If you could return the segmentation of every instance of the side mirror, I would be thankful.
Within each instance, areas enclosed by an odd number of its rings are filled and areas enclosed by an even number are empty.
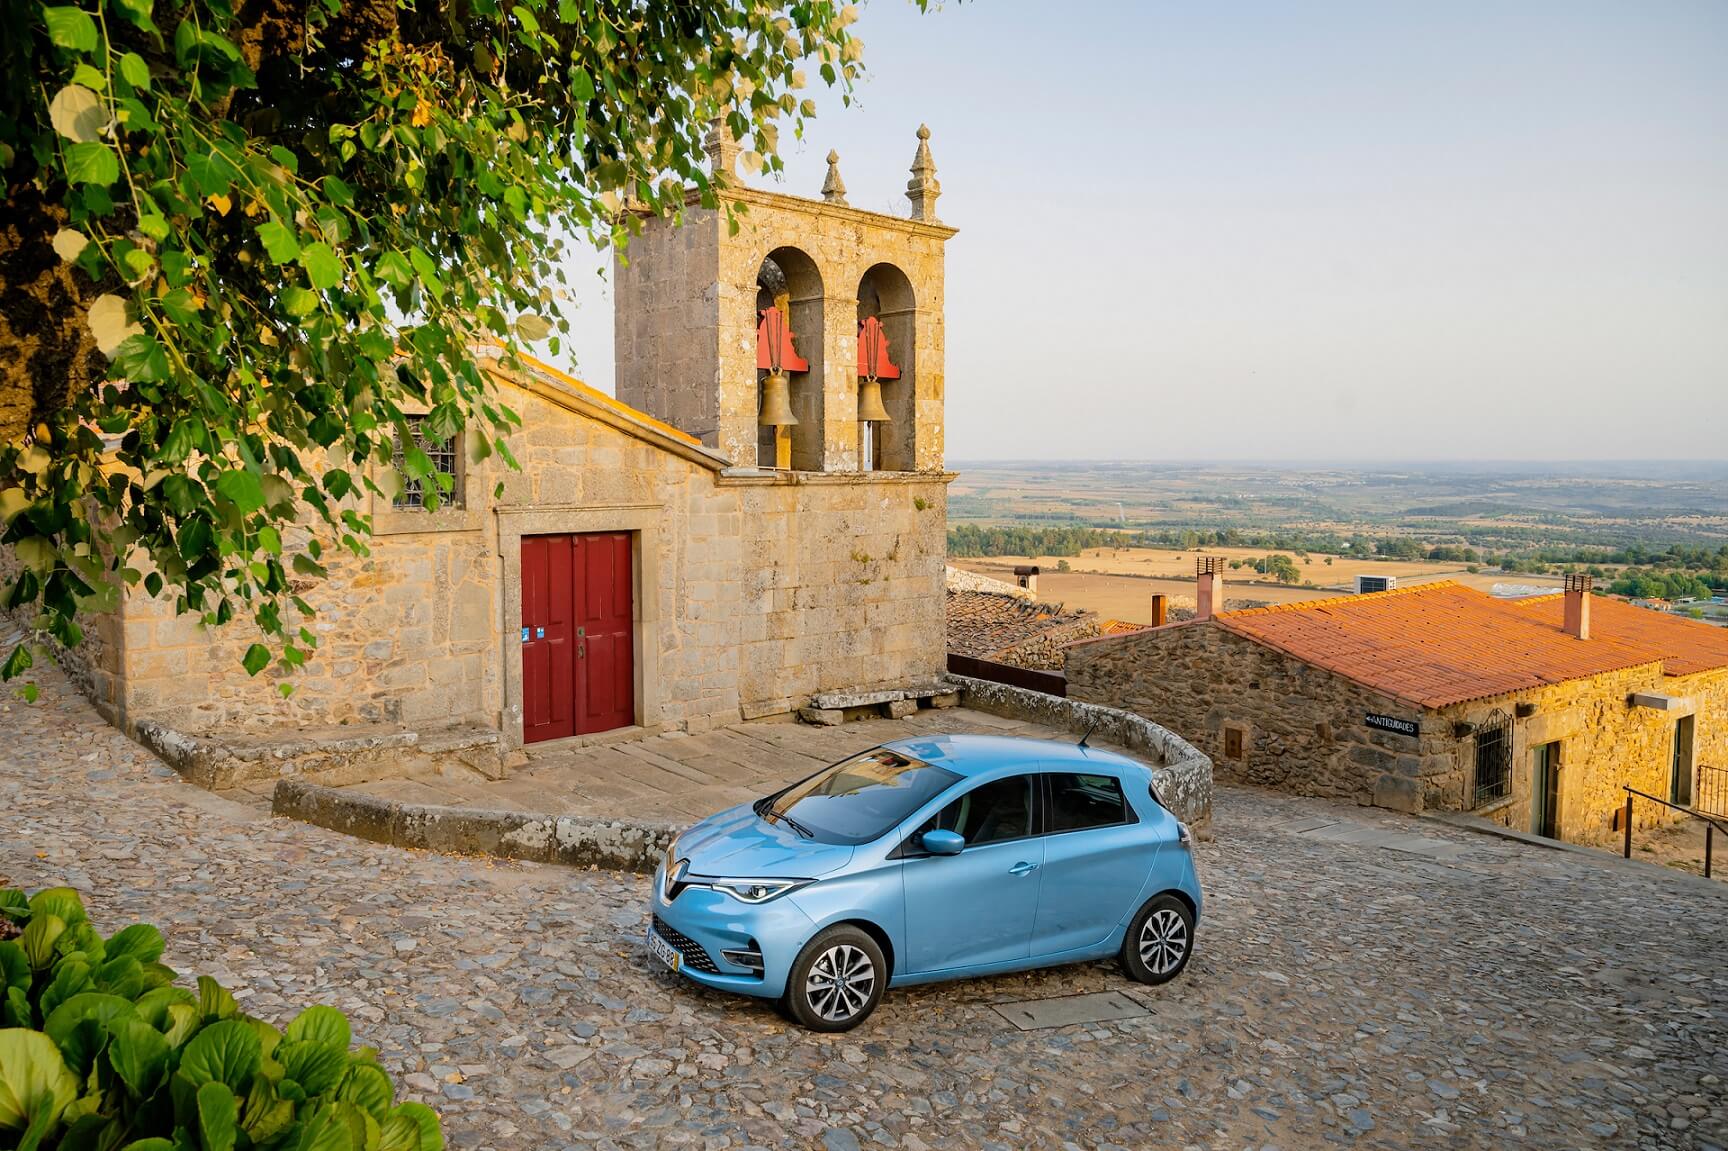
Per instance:
[[[934,855],[957,855],[962,851],[965,845],[964,837],[954,831],[937,829],[925,833],[920,840],[924,849]]]

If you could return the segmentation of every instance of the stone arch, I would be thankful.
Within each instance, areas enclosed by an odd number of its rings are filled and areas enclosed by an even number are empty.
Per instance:
[[[867,317],[878,319],[888,339],[891,360],[900,370],[900,378],[882,384],[883,404],[890,417],[874,440],[875,460],[864,458],[864,434],[860,434],[860,458],[862,470],[916,471],[917,409],[917,302],[913,285],[903,270],[888,261],[871,265],[859,279],[857,317],[860,331]]]
[[[759,265],[752,323],[753,330],[762,312],[784,294],[789,302],[787,321],[792,331],[795,350],[808,364],[808,369],[789,373],[792,410],[799,422],[792,428],[792,469],[797,470],[821,470],[823,457],[823,392],[824,290],[821,272],[813,258],[795,246],[783,245],[770,250]],[[774,429],[758,425],[758,467],[774,465]],[[757,403],[761,404],[761,381],[768,373],[759,369]]]

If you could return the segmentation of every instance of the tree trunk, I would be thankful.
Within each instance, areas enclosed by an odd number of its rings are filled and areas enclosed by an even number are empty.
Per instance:
[[[87,322],[88,308],[100,290],[83,272],[62,260],[52,247],[52,238],[66,220],[63,208],[45,202],[31,184],[18,184],[10,190],[0,222],[0,444],[16,444],[80,392],[102,381],[106,365]]]

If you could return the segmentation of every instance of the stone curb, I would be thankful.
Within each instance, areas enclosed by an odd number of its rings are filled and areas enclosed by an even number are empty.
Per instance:
[[[962,693],[962,707],[1067,731],[1079,736],[1091,732],[1096,739],[1114,743],[1154,760],[1153,777],[1161,799],[1178,818],[1193,826],[1203,826],[1210,821],[1213,793],[1213,765],[1210,758],[1175,733],[1134,713],[975,678],[950,674],[945,679]]]
[[[275,785],[271,812],[366,840],[408,848],[651,873],[681,827],[663,823],[592,819],[539,813],[477,809],[399,802],[342,788],[328,787],[296,779],[283,779]]]

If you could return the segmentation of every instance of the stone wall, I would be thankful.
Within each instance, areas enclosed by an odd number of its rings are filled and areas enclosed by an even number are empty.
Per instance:
[[[1626,785],[1667,798],[1675,721],[1683,714],[1696,714],[1695,764],[1728,762],[1728,670],[1667,678],[1658,663],[1437,709],[1418,708],[1208,624],[1193,623],[1079,644],[1068,649],[1067,676],[1070,697],[1132,710],[1178,732],[1212,758],[1219,779],[1408,810],[1472,810],[1475,790],[1475,737],[1466,730],[1501,712],[1510,719],[1513,743],[1509,797],[1486,805],[1476,813],[1518,830],[1532,830],[1533,750],[1550,740],[1562,743],[1558,814],[1562,839],[1599,844],[1613,839],[1613,814],[1624,806]],[[1685,697],[1688,703],[1673,713],[1629,705],[1634,691]],[[1366,725],[1368,713],[1418,721],[1419,735],[1409,736]],[[1652,803],[1635,805],[1637,827],[1657,826],[1681,818]]]
[[[326,551],[331,578],[304,587],[321,647],[307,666],[285,679],[273,668],[248,678],[239,662],[257,633],[243,621],[213,631],[140,592],[127,598],[112,622],[124,640],[120,650],[99,653],[126,672],[114,681],[116,719],[133,726],[142,719],[191,732],[251,732],[360,724],[429,728],[474,723],[520,738],[520,540],[538,532],[628,531],[636,535],[638,720],[646,727],[698,729],[797,706],[814,692],[932,680],[944,670],[945,475],[816,476],[727,473],[723,460],[673,431],[637,421],[608,398],[552,373],[520,378],[509,401],[524,422],[511,441],[520,472],[490,460],[467,469],[465,506],[430,513],[365,502],[377,528],[368,557]]]
[[[1370,803],[1379,789],[1383,803],[1415,808],[1451,768],[1449,733],[1443,738],[1426,723],[1419,739],[1365,726],[1364,716],[1371,713],[1418,718],[1411,708],[1343,678],[1305,664],[1202,621],[1102,639],[1068,648],[1067,673],[1070,697],[1132,710],[1178,732],[1212,759],[1218,779]],[[1228,755],[1226,732],[1239,732],[1240,755]]]
[[[1170,729],[1130,711],[1072,700],[1010,685],[951,674],[945,681],[959,688],[964,707],[1034,723],[1123,747],[1150,765],[1160,800],[1179,818],[1193,825],[1205,825],[1211,818],[1214,769],[1212,761],[1194,745]]]
[[[992,661],[1030,669],[1060,672],[1064,670],[1069,644],[1101,635],[1102,621],[1089,613],[1087,618],[1050,628],[991,654],[987,658]]]

